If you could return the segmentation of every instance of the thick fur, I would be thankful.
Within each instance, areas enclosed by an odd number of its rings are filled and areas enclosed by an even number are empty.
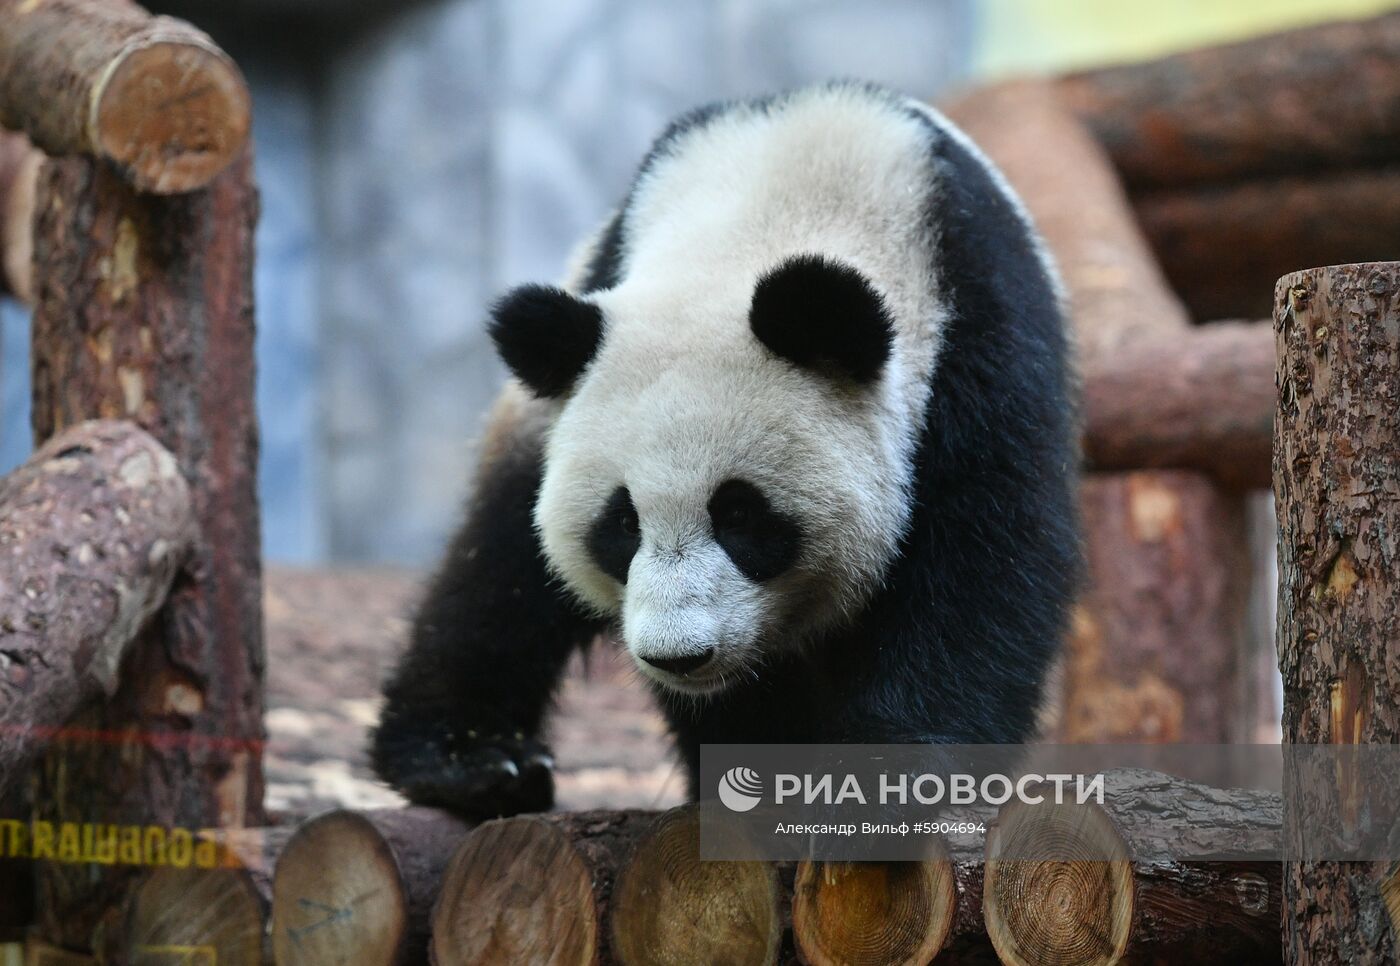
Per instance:
[[[537,738],[548,697],[569,650],[603,627],[620,623],[628,644],[670,659],[722,641],[721,674],[696,697],[659,672],[657,691],[694,782],[702,742],[1012,742],[1030,735],[1043,679],[1062,634],[1078,564],[1072,480],[1077,466],[1064,321],[1054,274],[1020,206],[985,159],[938,114],[873,88],[843,83],[764,101],[705,109],[674,124],[648,155],[628,200],[577,260],[571,289],[603,312],[605,338],[566,399],[525,401],[511,389],[514,441],[486,466],[467,522],[426,600],[375,740],[375,767],[411,797],[485,815],[545,806],[548,798]],[[748,321],[756,281],[788,259],[808,254],[852,267],[877,295],[890,327],[877,378],[853,387],[781,355],[767,357]],[[776,520],[791,521],[792,561],[745,576],[722,546],[710,503],[727,477],[755,484]],[[623,560],[601,568],[589,547],[591,528],[625,483],[644,536]]]

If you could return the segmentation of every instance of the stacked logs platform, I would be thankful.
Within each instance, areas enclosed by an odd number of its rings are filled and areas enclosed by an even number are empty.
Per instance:
[[[1138,961],[1213,963],[1275,962],[1281,950],[1281,806],[1277,795],[1209,789],[1147,771],[1110,773],[1105,805],[1003,805],[983,842],[935,840],[924,861],[881,863],[702,861],[699,857],[699,811],[691,804],[664,811],[597,811],[527,815],[468,827],[448,814],[421,808],[360,812],[333,810],[304,823],[281,845],[270,892],[271,951],[276,964],[388,964],[430,961],[438,966],[505,963],[762,964],[1060,963]],[[1182,846],[1172,823],[1190,818],[1195,828],[1224,830]],[[1180,817],[1113,804],[1145,801],[1184,803]],[[170,921],[196,914],[197,895],[184,902],[172,892]],[[1259,856],[1258,861],[1204,861],[1224,853]]]
[[[265,806],[264,747],[289,714],[265,721],[252,350],[252,237],[257,205],[248,150],[250,99],[238,67],[200,30],[121,0],[0,0],[0,291],[32,305],[35,455],[0,484],[0,958],[21,938],[29,963],[792,963],[1392,962],[1398,954],[1400,874],[1360,863],[1210,862],[1211,850],[1166,860],[1152,830],[1111,804],[1065,810],[1003,808],[982,843],[950,842],[923,862],[869,865],[699,861],[694,809],[581,811],[467,824],[431,809],[339,809],[277,826]],[[1356,264],[1395,256],[1400,230],[1400,13],[1074,75],[976,90],[940,105],[974,135],[1022,194],[1061,266],[1081,351],[1088,587],[1079,605],[1046,736],[1057,741],[1232,741],[1262,720],[1241,638],[1245,616],[1242,494],[1275,486],[1281,535],[1279,650],[1287,741],[1329,743],[1400,742],[1395,671],[1397,452],[1395,359],[1400,359],[1400,265]],[[1279,814],[1278,800],[1215,789],[1209,797],[1223,813]],[[1125,776],[1170,798],[1173,778]],[[1056,860],[1033,857],[1046,839],[1065,850]]]

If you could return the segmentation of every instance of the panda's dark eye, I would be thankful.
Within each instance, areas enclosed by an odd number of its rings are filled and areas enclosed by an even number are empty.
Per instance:
[[[750,579],[759,582],[771,579],[786,571],[796,561],[801,543],[800,529],[795,522],[775,509],[757,487],[743,480],[729,480],[720,485],[712,496],[708,507],[715,538],[741,572]]]
[[[600,569],[622,583],[626,583],[631,561],[640,546],[640,524],[638,515],[627,488],[619,486],[613,492],[592,524],[587,539],[588,550]]]

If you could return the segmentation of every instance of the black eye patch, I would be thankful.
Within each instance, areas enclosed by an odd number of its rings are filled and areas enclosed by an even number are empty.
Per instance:
[[[587,547],[594,560],[603,572],[625,584],[632,559],[640,546],[640,529],[638,515],[627,488],[619,486],[611,495],[591,527],[587,541]]]
[[[801,533],[796,523],[773,508],[761,491],[750,483],[740,480],[729,480],[718,486],[709,503],[708,509],[715,538],[741,572],[752,581],[761,582],[777,577],[788,569],[796,561],[801,545]]]

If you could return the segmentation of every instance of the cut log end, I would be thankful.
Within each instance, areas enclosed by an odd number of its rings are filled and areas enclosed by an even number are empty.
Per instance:
[[[792,909],[794,939],[804,961],[814,966],[832,966],[855,962],[866,964],[924,964],[932,960],[947,942],[956,910],[957,894],[953,868],[947,857],[922,862],[878,863],[802,862],[797,870]]]
[[[1103,966],[1118,962],[1127,949],[1132,930],[1134,907],[1134,879],[1127,846],[1108,815],[1095,805],[1034,804],[1005,807],[989,842],[984,887],[984,914],[989,938],[1003,962],[1012,966]]]
[[[110,68],[104,82],[93,93],[90,139],[98,154],[117,163],[138,189],[163,194],[187,192],[205,186],[234,159],[246,143],[251,119],[250,97],[243,77],[229,58],[214,46],[181,39],[149,41],[124,53]]]
[[[386,964],[395,962],[407,932],[408,912],[405,890],[391,848],[373,824],[360,814],[336,811],[307,822],[293,835],[275,869],[272,911],[274,957],[278,964]]]
[[[124,932],[113,961],[142,962],[197,949],[212,963],[253,964],[262,961],[265,926],[265,902],[246,870],[236,868],[192,869],[162,868],[149,875],[133,893],[127,909]]]
[[[612,949],[618,963],[672,966],[701,962],[764,964],[775,962],[782,933],[777,874],[771,865],[754,861],[706,862],[699,859],[699,812],[691,805],[664,813],[648,836],[639,843],[631,861],[622,872],[614,890],[611,929]]]
[[[598,959],[601,927],[590,871],[566,834],[540,818],[526,817],[488,822],[469,835],[448,866],[433,922],[432,954],[435,966],[516,962],[591,963]]]

